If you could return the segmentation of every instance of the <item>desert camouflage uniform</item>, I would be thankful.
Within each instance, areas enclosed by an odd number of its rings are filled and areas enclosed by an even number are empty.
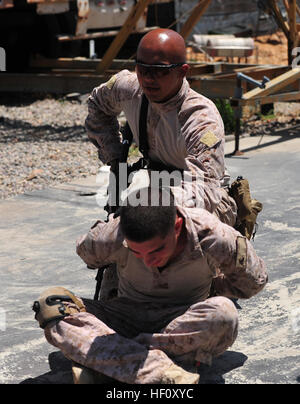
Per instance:
[[[149,102],[147,130],[149,149],[149,157],[155,162],[161,163],[167,166],[175,167],[189,173],[190,177],[184,186],[191,189],[186,189],[198,206],[216,214],[223,222],[233,226],[236,220],[236,206],[233,200],[221,186],[224,182],[225,175],[224,150],[225,139],[223,122],[219,113],[213,102],[192,90],[185,78],[183,84],[177,95],[164,103]],[[100,157],[104,164],[121,157],[121,147],[118,121],[117,117],[123,110],[132,131],[135,143],[139,145],[139,117],[142,98],[142,93],[135,73],[125,70],[112,77],[110,81],[93,90],[88,102],[89,112],[86,122],[86,128],[89,137],[98,143]],[[199,205],[199,201],[203,201],[203,205]]]
[[[77,241],[77,252],[89,267],[96,268],[106,263],[116,262],[120,283],[117,297],[107,302],[83,299],[87,311],[71,315],[56,323],[48,325],[45,330],[46,336],[50,343],[60,348],[65,355],[75,361],[122,382],[139,384],[158,383],[163,373],[175,362],[183,366],[192,364],[196,361],[209,364],[213,357],[222,354],[236,340],[238,325],[238,317],[236,307],[228,298],[221,296],[209,297],[212,280],[218,268],[222,268],[224,292],[233,297],[249,298],[262,290],[268,280],[264,263],[256,254],[250,242],[231,227],[222,223],[206,210],[194,208],[188,209],[180,207],[179,211],[184,216],[187,233],[187,244],[185,250],[161,272],[156,268],[147,268],[128,248],[119,228],[119,219],[112,219],[107,223],[97,222],[87,235]]]

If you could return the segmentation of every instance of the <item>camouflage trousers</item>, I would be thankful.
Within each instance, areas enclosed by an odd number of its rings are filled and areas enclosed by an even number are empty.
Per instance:
[[[45,329],[45,335],[49,343],[59,348],[65,356],[74,361],[121,382],[131,384],[152,384],[159,383],[163,373],[174,363],[178,364],[185,368],[195,364],[195,360],[209,365],[213,357],[222,354],[231,346],[237,337],[238,319],[238,313],[233,303],[228,298],[217,296],[194,304],[190,306],[180,306],[133,302],[126,298],[117,298],[105,302],[82,299],[87,311],[70,315],[55,323],[50,323]]]

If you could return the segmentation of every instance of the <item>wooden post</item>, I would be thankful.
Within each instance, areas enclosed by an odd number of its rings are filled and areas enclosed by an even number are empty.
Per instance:
[[[194,27],[201,17],[204,14],[211,2],[211,0],[200,0],[198,4],[199,5],[196,5],[192,11],[190,16],[185,23],[182,28],[180,32],[181,36],[185,39],[190,35],[193,30]]]
[[[293,61],[293,59],[292,50],[298,46],[298,36],[297,25],[296,16],[297,10],[296,6],[297,6],[296,0],[288,0],[288,4],[289,6],[288,11],[289,19],[290,31],[289,52],[289,65],[291,65]]]
[[[278,25],[282,30],[287,38],[288,40],[289,38],[289,29],[288,25],[284,20],[279,7],[278,6],[277,2],[274,0],[268,0],[269,5],[270,9],[272,9],[274,13],[274,16]]]
[[[283,0],[283,3],[287,11],[289,23],[287,24],[284,20],[282,16],[281,12],[275,0],[269,0],[270,5],[274,11],[277,22],[280,28],[282,29],[286,36],[288,41],[288,57],[289,65],[291,65],[293,60],[292,50],[298,46],[299,38],[296,17],[296,13],[300,11],[297,5],[296,0]]]
[[[240,142],[241,125],[242,113],[243,110],[241,105],[241,101],[243,98],[243,90],[242,81],[237,74],[236,79],[236,84],[235,93],[234,95],[236,99],[231,101],[231,107],[232,105],[234,111],[235,125],[235,148],[232,154],[234,156],[240,156],[244,154],[244,153],[239,150]]]
[[[291,28],[291,17],[290,19],[291,14],[289,13],[291,13],[289,0],[283,0],[283,3],[287,12],[288,18],[288,26],[289,30],[287,38],[288,42],[288,51],[287,49],[288,55],[288,64],[291,65],[292,63],[292,56],[293,44],[294,40],[293,35]]]
[[[152,0],[139,0],[133,9],[116,37],[108,49],[103,57],[101,63],[97,67],[96,72],[99,74],[103,74],[109,67],[123,45],[133,30],[139,18],[143,15],[144,11],[151,1]]]

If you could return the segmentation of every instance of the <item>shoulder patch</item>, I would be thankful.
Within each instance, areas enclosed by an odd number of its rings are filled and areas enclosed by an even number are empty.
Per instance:
[[[110,90],[112,89],[117,79],[116,75],[115,75],[111,77],[109,81],[106,82],[105,86]]]
[[[200,142],[201,142],[207,146],[209,147],[213,147],[215,144],[219,142],[219,140],[215,134],[211,131],[208,131],[201,137]]]

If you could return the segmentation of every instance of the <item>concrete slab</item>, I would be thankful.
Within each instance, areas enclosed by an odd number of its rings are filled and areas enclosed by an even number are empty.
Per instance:
[[[260,143],[258,137],[242,139],[240,150],[245,152],[244,156],[228,158],[226,162],[232,176],[242,175],[250,180],[253,197],[264,203],[264,208],[259,217],[259,229],[254,241],[254,245],[259,254],[266,262],[269,274],[269,283],[263,292],[250,300],[239,302],[242,307],[240,311],[240,334],[232,349],[241,352],[248,357],[243,366],[229,373],[226,378],[227,383],[300,383],[300,370],[299,366],[300,348],[300,275],[299,267],[300,253],[300,181],[299,177],[300,159],[300,139],[291,132],[285,136],[264,136]],[[226,145],[226,152],[232,151],[233,141]]]
[[[90,178],[86,184],[66,184],[65,189],[54,188],[23,195],[11,200],[0,202],[1,219],[0,228],[1,249],[0,256],[1,280],[0,291],[0,324],[1,344],[0,361],[1,365],[0,376],[0,383],[19,383],[29,378],[44,374],[49,371],[48,354],[54,350],[45,341],[42,331],[37,326],[33,320],[32,303],[38,296],[40,291],[51,285],[64,285],[77,293],[92,298],[95,285],[95,272],[87,269],[83,262],[77,256],[75,250],[75,241],[78,236],[84,233],[97,220],[105,217],[103,212],[95,202],[95,196],[88,194],[97,191],[98,185],[89,186]]]
[[[75,252],[75,239],[89,229],[96,220],[105,216],[104,211],[97,205],[95,195],[99,188],[94,177],[58,187],[23,195],[10,200],[0,202],[0,237],[1,241],[0,262],[1,273],[0,296],[0,330],[1,340],[0,363],[0,384],[32,383],[71,383],[70,364],[59,352],[45,341],[42,331],[33,319],[32,302],[44,288],[53,285],[62,285],[85,297],[93,297],[96,273],[86,268]],[[241,149],[247,152],[241,157],[227,157],[226,162],[233,178],[241,174],[250,180],[253,196],[264,203],[264,209],[259,218],[259,229],[254,242],[257,251],[266,261],[271,281],[261,294],[247,301],[240,300],[240,331],[238,339],[229,351],[214,361],[211,368],[200,366],[201,383],[287,383],[292,384],[300,382],[299,356],[300,314],[300,273],[299,269],[300,251],[300,182],[298,173],[300,165],[300,140],[295,134],[268,136],[262,138],[246,138],[241,140]],[[226,144],[226,154],[234,150],[234,141]]]

